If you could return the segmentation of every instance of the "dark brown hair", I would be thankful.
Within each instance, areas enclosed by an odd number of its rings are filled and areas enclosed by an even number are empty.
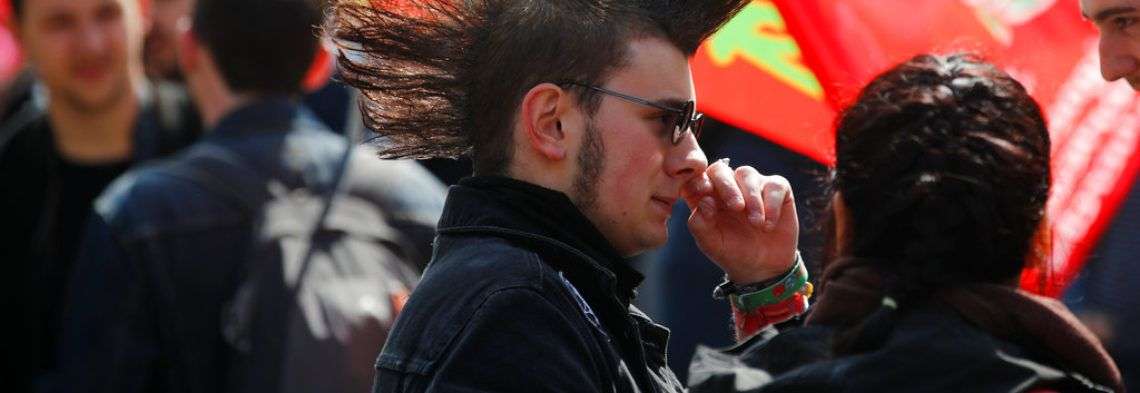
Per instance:
[[[1034,259],[1032,244],[1042,221],[1050,183],[1050,140],[1041,110],[1022,85],[1002,71],[972,55],[931,56],[922,54],[880,75],[863,90],[856,102],[839,116],[836,137],[836,161],[832,189],[839,192],[849,215],[848,239],[844,239],[846,255],[880,262],[903,282],[927,288],[966,282],[1009,283],[1017,277],[1028,259]]]
[[[326,29],[342,49],[339,59],[344,81],[360,89],[364,97],[361,104],[367,126],[377,134],[382,157],[451,157],[472,153],[476,173],[503,173],[510,161],[511,135],[509,128],[523,94],[537,84],[572,80],[587,84],[598,84],[615,69],[622,66],[628,40],[645,34],[666,38],[686,54],[694,53],[699,43],[750,1],[746,0],[571,0],[549,1],[506,0],[436,1],[428,0],[375,0],[366,5],[356,0],[335,0]],[[580,89],[578,99],[591,112],[597,104],[596,93]]]
[[[321,22],[324,1],[318,0],[197,0],[193,16],[193,32],[213,56],[223,77],[230,88],[240,92],[261,95],[294,95],[302,92],[302,81],[314,58],[319,44],[316,28]]]

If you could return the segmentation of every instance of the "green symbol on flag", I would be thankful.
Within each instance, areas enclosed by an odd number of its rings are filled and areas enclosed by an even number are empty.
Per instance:
[[[718,32],[710,38],[708,49],[714,63],[721,66],[727,66],[739,57],[799,91],[817,100],[823,99],[823,89],[813,73],[801,62],[801,51],[793,37],[787,32],[785,22],[772,1],[754,1],[747,6]]]

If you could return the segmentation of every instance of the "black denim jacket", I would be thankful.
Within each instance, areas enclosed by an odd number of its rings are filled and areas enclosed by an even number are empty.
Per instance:
[[[666,365],[667,330],[630,305],[636,286],[642,279],[562,193],[503,177],[469,177],[451,188],[440,225],[433,260],[392,331],[378,360],[374,392],[673,392],[684,389]]]

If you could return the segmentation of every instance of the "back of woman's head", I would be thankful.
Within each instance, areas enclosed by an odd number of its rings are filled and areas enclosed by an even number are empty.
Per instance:
[[[1050,182],[1049,161],[1050,141],[1040,109],[1021,84],[1000,70],[969,55],[936,56],[920,55],[876,77],[838,120],[833,191],[839,192],[847,214],[846,239],[842,239],[844,255],[876,261],[906,283],[925,287],[967,282],[1010,282],[1024,266],[1042,219]]]

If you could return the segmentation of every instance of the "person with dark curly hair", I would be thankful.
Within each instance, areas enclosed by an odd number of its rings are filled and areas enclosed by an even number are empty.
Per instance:
[[[423,158],[470,155],[476,174],[451,188],[439,227],[433,259],[377,358],[375,392],[471,391],[520,392],[553,391],[675,392],[685,388],[666,364],[667,332],[630,304],[642,279],[626,259],[666,243],[668,219],[674,204],[683,198],[695,211],[688,222],[695,237],[734,285],[739,326],[765,325],[803,313],[810,288],[796,250],[798,222],[789,185],[781,176],[764,176],[751,167],[731,168],[725,160],[709,165],[697,142],[702,116],[695,112],[694,86],[687,61],[704,39],[749,2],[745,0],[658,1],[594,0],[369,1],[335,0],[325,32],[339,44],[343,80],[361,89],[363,114],[382,156]],[[772,287],[784,277],[791,277],[790,286]]]
[[[1021,84],[995,67],[969,55],[920,55],[876,77],[838,118],[836,134],[836,161],[831,178],[831,244],[818,297],[802,328],[762,334],[726,353],[700,350],[691,373],[696,392],[870,391],[960,391],[983,392],[1060,391],[1123,391],[1120,373],[1098,340],[1060,302],[1017,290],[1018,277],[1025,266],[1043,263],[1049,255],[1045,208],[1050,186],[1050,139],[1040,108]]]

